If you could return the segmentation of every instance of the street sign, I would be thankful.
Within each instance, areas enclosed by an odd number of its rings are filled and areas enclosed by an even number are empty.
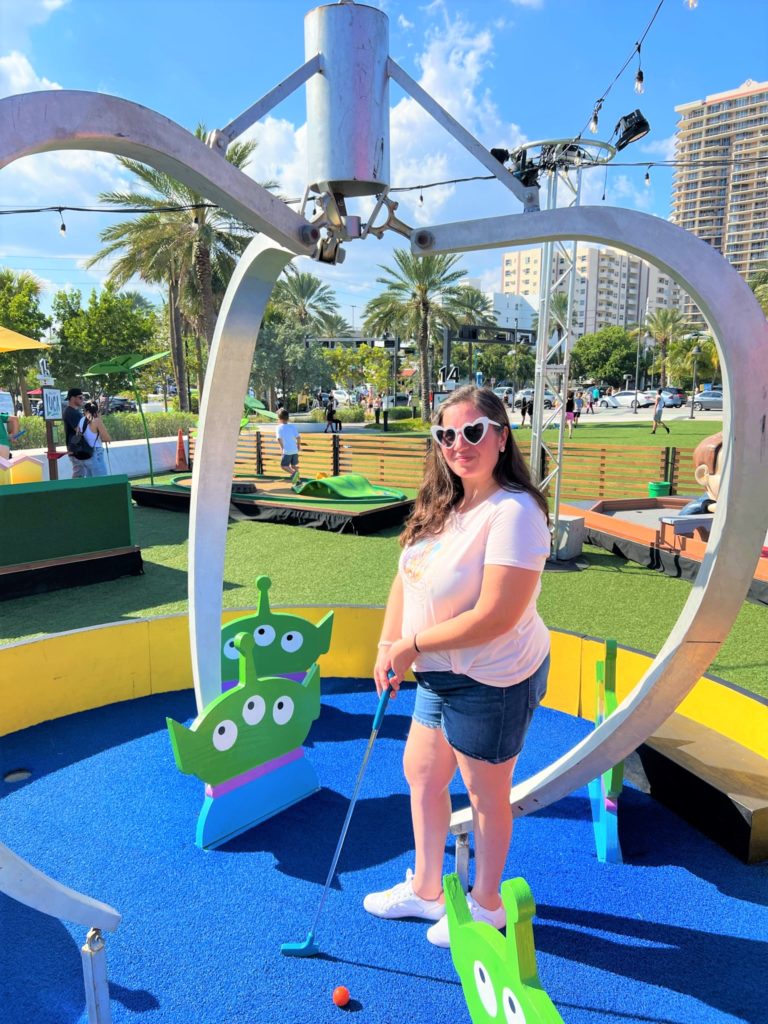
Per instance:
[[[48,388],[43,388],[43,395],[44,417],[45,421],[54,420],[62,419],[61,397],[61,393],[58,389]]]
[[[44,375],[42,374],[38,374],[37,377],[38,382],[41,387],[52,387],[55,382],[53,377]]]
[[[41,375],[46,378],[50,376],[48,364],[46,357],[41,357],[38,361],[39,370]]]

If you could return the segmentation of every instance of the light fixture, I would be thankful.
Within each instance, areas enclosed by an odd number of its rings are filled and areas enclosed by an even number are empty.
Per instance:
[[[650,187],[651,181],[651,180],[649,169],[645,172],[644,183],[646,187]]]
[[[614,135],[619,135],[615,146],[617,151],[621,151],[630,144],[639,140],[650,132],[650,124],[638,108],[631,113],[620,118],[614,130]]]
[[[589,129],[592,134],[597,134],[598,128],[598,111],[597,106],[593,111],[591,119],[589,123]]]
[[[634,84],[634,89],[637,94],[642,94],[644,91],[644,74],[642,69],[641,56],[641,44],[636,42],[636,49],[638,56],[638,69],[636,73]]]
[[[60,234],[65,237],[67,230],[66,225],[63,219],[63,208],[59,208],[58,211],[60,215],[61,220],[61,224],[59,230]]]

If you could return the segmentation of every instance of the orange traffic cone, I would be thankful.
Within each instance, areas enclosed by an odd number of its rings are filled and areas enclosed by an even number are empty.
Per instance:
[[[183,430],[179,429],[178,433],[176,461],[175,467],[176,471],[184,472],[188,472],[190,467],[187,459],[185,447]]]

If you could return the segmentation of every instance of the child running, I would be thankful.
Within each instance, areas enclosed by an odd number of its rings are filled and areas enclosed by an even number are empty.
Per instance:
[[[276,433],[277,439],[281,449],[281,468],[289,474],[291,483],[295,487],[300,480],[299,469],[300,434],[296,425],[289,422],[289,411],[283,407],[278,412],[278,425]]]

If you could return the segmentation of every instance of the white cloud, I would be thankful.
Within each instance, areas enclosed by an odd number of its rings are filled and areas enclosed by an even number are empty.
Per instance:
[[[30,30],[39,25],[43,24],[57,11],[66,6],[69,0],[2,0],[2,25],[3,45],[8,48],[25,47],[28,43]]]
[[[514,6],[536,9],[541,9],[543,6],[543,0],[510,0],[510,3]]]
[[[412,29],[414,27],[414,23],[408,20],[404,15],[400,14],[397,20],[398,25],[401,29],[406,30]]]
[[[638,151],[645,154],[657,156],[664,160],[673,160],[675,156],[675,142],[676,136],[674,134],[668,137],[638,144]]]
[[[9,96],[23,93],[55,89],[62,89],[61,85],[36,74],[31,64],[25,55],[15,50],[6,56],[0,57],[0,96]]]

